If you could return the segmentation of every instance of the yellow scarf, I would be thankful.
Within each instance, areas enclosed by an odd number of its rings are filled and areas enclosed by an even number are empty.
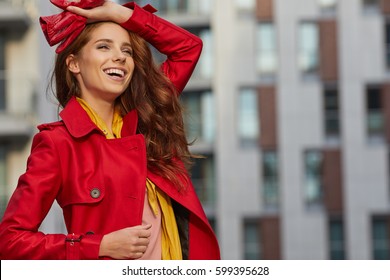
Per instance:
[[[147,177],[146,183],[146,187],[148,202],[155,216],[157,216],[159,211],[159,205],[161,210],[162,240],[161,238],[162,248],[162,260],[182,260],[182,254],[180,240],[176,220],[170,198],[162,191],[150,180]],[[112,131],[109,130],[106,124],[88,104],[82,98],[76,98],[79,103],[89,116],[94,123],[102,130],[108,140],[109,139],[120,138],[123,124],[123,119],[119,113],[115,110],[112,125]]]

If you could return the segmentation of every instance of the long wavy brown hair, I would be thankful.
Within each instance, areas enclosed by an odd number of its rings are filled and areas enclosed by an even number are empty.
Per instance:
[[[187,170],[191,165],[193,155],[189,152],[187,140],[185,134],[182,114],[183,110],[174,86],[155,63],[150,48],[145,40],[135,33],[129,32],[135,66],[131,82],[129,86],[122,95],[117,98],[117,105],[123,116],[134,108],[137,112],[139,119],[137,132],[143,134],[145,138],[147,151],[147,164],[149,170],[171,181],[179,191],[183,190],[188,179]],[[73,74],[67,69],[66,58],[71,54],[76,55],[89,42],[91,33],[102,23],[95,23],[87,25],[81,34],[64,51],[57,55],[51,80],[52,90],[61,107],[65,107],[72,96],[80,96],[81,92],[77,81]]]

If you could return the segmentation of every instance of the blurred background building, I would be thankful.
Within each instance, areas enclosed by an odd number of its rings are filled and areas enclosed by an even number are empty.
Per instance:
[[[36,29],[31,19],[38,16],[37,8],[34,1],[12,1],[1,0],[0,3],[0,217],[3,214],[8,198],[15,187],[18,177],[24,172],[26,164],[26,158],[29,149],[28,144],[34,131],[37,113],[36,101],[37,95],[37,82],[39,75],[38,39]]]
[[[196,140],[192,148],[193,152],[205,155],[206,159],[198,160],[193,171],[193,182],[219,239],[223,259],[390,259],[390,154],[388,148],[390,138],[390,0],[152,0],[138,2],[142,5],[150,3],[159,10],[158,14],[200,36],[204,43],[203,53],[193,76],[182,96],[182,101],[186,108],[185,118],[189,141]],[[46,0],[0,0],[0,217],[20,175],[24,171],[32,137],[37,123],[57,120],[56,108],[45,94],[54,51],[47,46],[37,22],[38,16],[56,12]],[[52,211],[41,228],[48,232],[65,231],[57,205]]]

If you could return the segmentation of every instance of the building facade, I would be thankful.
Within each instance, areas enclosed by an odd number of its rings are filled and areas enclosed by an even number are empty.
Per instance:
[[[197,161],[191,174],[194,185],[219,239],[223,259],[390,259],[390,155],[388,145],[390,136],[390,0],[174,0],[136,1],[142,5],[150,3],[159,10],[158,14],[198,35],[204,42],[203,52],[194,74],[181,97],[186,110],[184,117],[189,141],[194,141],[191,150],[206,157]],[[45,93],[54,53],[47,45],[35,21],[39,15],[51,14],[54,10],[44,1],[22,1],[2,0],[0,4],[0,177],[1,211],[24,169],[36,123],[57,120],[56,106],[48,101]],[[49,232],[64,232],[58,205],[54,207],[41,229]],[[5,11],[3,7],[14,10],[14,14]],[[156,54],[156,60],[165,59]]]
[[[390,218],[389,174],[387,86],[389,80],[388,55],[389,26],[387,20],[390,2],[357,0],[342,1],[328,0],[309,1],[257,0],[256,4],[257,32],[257,70],[259,81],[257,89],[260,117],[260,154],[262,165],[262,200],[267,203],[268,197],[267,186],[270,174],[278,192],[278,213],[272,217],[265,217],[263,210],[257,222],[257,230],[260,255],[268,256],[269,239],[274,240],[282,259],[389,259]],[[267,159],[270,146],[276,164]],[[278,135],[270,141],[270,135]],[[270,170],[275,164],[276,171]]]
[[[294,1],[278,0],[235,0],[229,1],[215,0],[211,1],[159,1],[160,12],[171,20],[196,33],[203,39],[205,48],[196,72],[182,97],[189,114],[187,121],[190,140],[196,138],[193,150],[208,157],[196,165],[194,175],[195,185],[218,235],[224,259],[390,259],[390,215],[388,131],[388,99],[390,27],[388,21],[390,0],[298,0]],[[146,4],[154,1],[140,1]]]
[[[39,62],[36,54],[38,50],[38,40],[33,21],[38,15],[34,1],[20,1],[2,0],[0,3],[0,215],[2,215],[9,197],[14,189],[15,183],[20,175],[25,169],[26,156],[29,150],[29,143],[36,124],[36,114],[37,80],[39,76],[37,68]]]

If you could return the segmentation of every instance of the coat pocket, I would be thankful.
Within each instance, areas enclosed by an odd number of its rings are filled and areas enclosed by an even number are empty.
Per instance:
[[[63,208],[70,205],[76,204],[80,205],[87,204],[96,204],[102,202],[106,194],[106,189],[104,186],[100,186],[92,185],[94,186],[89,186],[81,188],[75,188],[64,194],[59,197],[58,200],[59,205]]]

